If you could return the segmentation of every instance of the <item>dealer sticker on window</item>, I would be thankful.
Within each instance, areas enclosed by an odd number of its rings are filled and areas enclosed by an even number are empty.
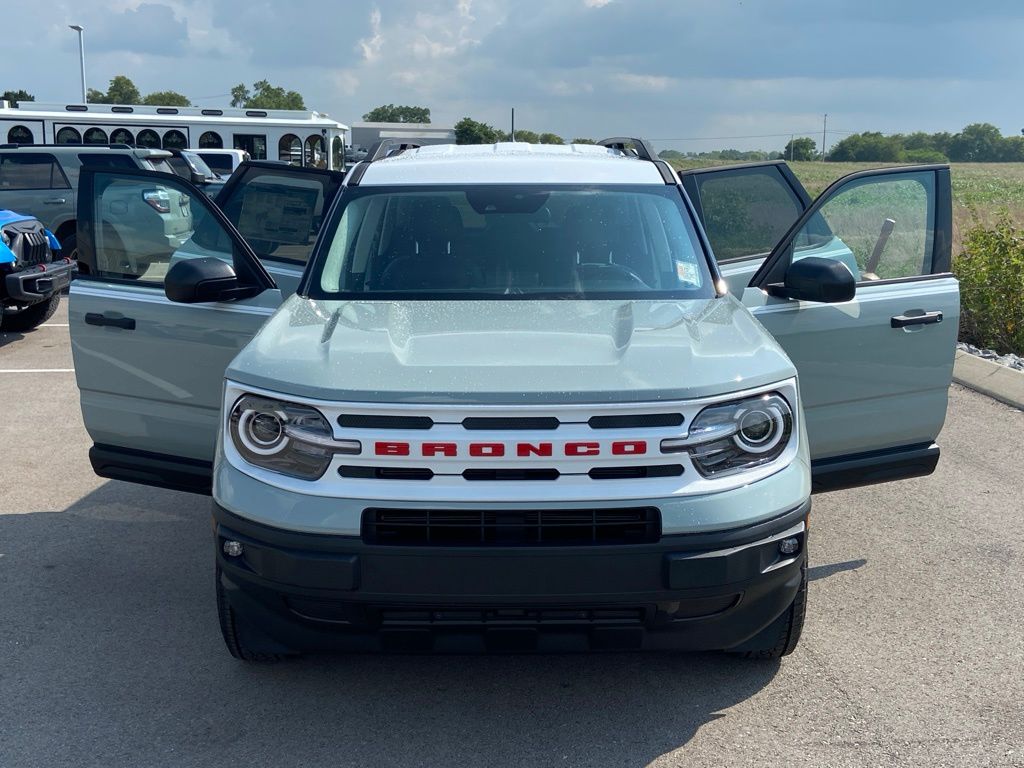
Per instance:
[[[675,261],[677,276],[680,281],[694,285],[698,285],[700,283],[696,266],[692,262],[680,261]]]

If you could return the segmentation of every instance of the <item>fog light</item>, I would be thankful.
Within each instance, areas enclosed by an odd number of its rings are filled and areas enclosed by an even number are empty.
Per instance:
[[[787,538],[780,541],[778,547],[780,553],[784,555],[791,555],[795,554],[799,551],[800,547],[799,539],[795,538]]]
[[[225,540],[222,547],[224,554],[230,557],[239,557],[243,552],[243,547],[240,542],[232,540]]]

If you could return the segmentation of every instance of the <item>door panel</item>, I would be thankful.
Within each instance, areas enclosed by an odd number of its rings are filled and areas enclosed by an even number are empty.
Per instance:
[[[166,459],[206,463],[213,460],[224,372],[230,361],[281,303],[281,292],[222,213],[200,191],[183,179],[146,171],[82,169],[79,214],[81,260],[87,271],[72,284],[69,313],[74,359],[86,429],[98,447],[134,454],[158,454]],[[181,305],[165,298],[163,276],[177,260],[214,256],[232,263],[241,282],[262,290],[251,298],[229,302]],[[172,483],[140,478],[144,482],[174,487]],[[107,467],[104,476],[127,477]]]
[[[893,450],[930,445],[938,436],[944,421],[959,319],[959,283],[949,274],[951,222],[949,170],[941,166],[913,169],[899,168],[857,173],[840,180],[825,191],[773,251],[743,293],[743,301],[785,349],[798,370],[812,461],[879,453],[881,462],[893,460]],[[811,255],[844,262],[858,281],[853,300],[831,305],[772,296],[772,286],[781,283],[790,264]]]

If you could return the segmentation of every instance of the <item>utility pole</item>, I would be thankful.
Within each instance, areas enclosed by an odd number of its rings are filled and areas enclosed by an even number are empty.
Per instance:
[[[794,136],[792,133],[791,136],[789,146],[789,162],[793,162],[793,157],[794,145],[793,147],[794,140]]]
[[[515,143],[515,111],[514,106],[511,110],[511,127],[510,140]]]
[[[84,37],[84,27],[80,25],[75,24],[68,27],[78,32],[80,52],[81,84],[82,94],[82,103],[87,104],[87,94],[85,70]]]
[[[823,123],[823,136],[822,141],[821,160],[824,164],[825,161],[826,143],[827,119],[828,115],[825,112]]]

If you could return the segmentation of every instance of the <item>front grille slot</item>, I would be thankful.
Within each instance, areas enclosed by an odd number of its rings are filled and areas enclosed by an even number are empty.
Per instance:
[[[589,418],[588,425],[593,429],[645,428],[668,427],[674,427],[681,426],[685,420],[681,413],[664,413],[662,414],[647,414],[596,416]]]
[[[338,468],[339,475],[348,478],[394,480],[431,480],[435,474],[428,468],[404,467],[374,467],[343,465]]]
[[[498,481],[502,480],[509,481],[557,480],[560,476],[560,472],[556,469],[534,468],[528,468],[518,469],[514,468],[494,469],[467,469],[462,474],[464,479],[472,481]]]
[[[553,430],[558,428],[560,424],[559,419],[555,417],[468,417],[462,420],[462,427],[467,430]]]
[[[651,466],[638,466],[604,467],[591,469],[588,473],[591,479],[597,480],[616,479],[635,479],[680,476],[684,471],[683,465],[653,465]]]
[[[362,414],[340,414],[337,419],[338,424],[342,427],[358,429],[393,429],[428,430],[432,428],[434,423],[430,417],[418,416],[405,416]]]
[[[369,544],[404,546],[576,546],[636,544],[658,542],[661,532],[660,511],[654,507],[606,509],[504,510],[441,510],[368,508],[364,510],[362,522],[362,539]]]

